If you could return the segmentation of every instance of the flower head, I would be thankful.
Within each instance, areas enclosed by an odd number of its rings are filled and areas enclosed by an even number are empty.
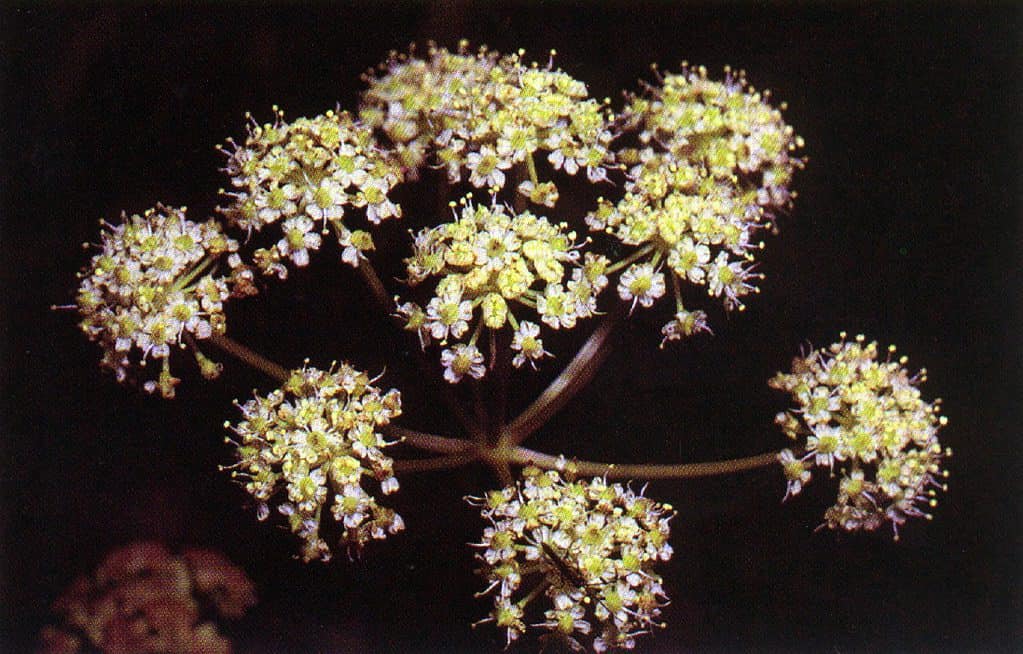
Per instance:
[[[370,539],[379,539],[401,530],[405,524],[395,512],[380,505],[362,486],[367,477],[379,481],[381,493],[388,494],[398,489],[391,460],[381,451],[390,445],[378,431],[401,413],[400,393],[394,389],[382,393],[365,374],[344,363],[327,371],[307,367],[294,371],[283,387],[265,396],[258,396],[239,406],[244,420],[226,426],[236,435],[238,460],[231,475],[244,479],[244,487],[258,502],[260,521],[269,516],[269,504],[276,495],[285,495],[277,510],[286,517],[292,530],[303,539],[303,560],[329,559],[332,551],[321,534],[323,511],[328,505],[341,531],[339,541],[357,553]]]
[[[594,183],[606,180],[606,166],[613,163],[611,115],[603,104],[588,97],[586,85],[549,64],[545,67],[524,64],[521,53],[503,56],[483,48],[471,55],[465,42],[456,53],[432,46],[425,57],[396,55],[382,65],[378,76],[368,76],[369,87],[364,95],[360,115],[366,123],[382,130],[393,144],[411,174],[426,162],[428,150],[434,152],[439,166],[446,169],[451,183],[458,183],[467,172],[470,184],[483,189],[503,189],[507,181],[506,171],[521,162],[533,167],[535,154],[544,153],[553,167],[572,175],[585,168],[588,180]],[[537,204],[553,206],[559,195],[552,181],[540,183],[534,178],[523,190],[526,197]]]
[[[170,373],[169,358],[172,347],[208,338],[225,330],[223,303],[230,295],[227,279],[213,276],[213,267],[221,256],[237,249],[238,243],[225,236],[216,222],[196,223],[185,219],[185,208],[175,209],[159,205],[141,215],[123,216],[119,225],[104,224],[99,251],[80,275],[77,306],[82,318],[80,326],[90,339],[99,342],[105,351],[101,365],[113,370],[121,382],[151,359],[162,360],[162,368],[157,379],[145,382],[144,387],[151,392],[158,390],[166,397],[173,397],[176,380]],[[215,376],[220,369],[192,347],[204,375]]]
[[[659,87],[651,88],[647,97],[634,97],[625,114],[640,130],[639,137],[643,143],[658,142],[675,155],[704,164],[711,175],[722,179],[741,173],[759,178],[771,203],[780,196],[787,202],[788,193],[776,188],[778,184],[785,184],[802,162],[792,154],[802,146],[802,141],[783,120],[780,110],[769,104],[770,92],[758,92],[748,84],[744,72],[726,68],[724,81],[709,80],[706,68],[683,66],[682,72],[665,74]]]
[[[636,636],[662,625],[656,620],[667,598],[653,566],[672,557],[672,549],[668,542],[672,509],[618,484],[609,485],[601,479],[565,481],[558,472],[527,468],[518,484],[469,501],[480,506],[487,523],[478,555],[489,587],[482,593],[494,595],[494,610],[483,622],[492,622],[506,631],[509,643],[533,626],[579,650],[586,641],[595,651],[632,647]],[[541,595],[551,603],[548,609],[537,609],[539,622],[527,621],[524,611]]]
[[[709,81],[705,69],[684,67],[681,73],[664,75],[659,86],[649,86],[646,95],[632,97],[623,115],[623,126],[638,135],[639,147],[626,147],[618,151],[615,158],[628,168],[623,197],[616,201],[601,198],[585,220],[592,230],[606,232],[626,246],[636,247],[629,270],[635,273],[640,264],[659,269],[662,262],[675,290],[676,313],[685,311],[681,302],[686,287],[703,287],[709,296],[722,298],[727,309],[742,309],[744,296],[758,291],[755,283],[762,275],[752,272],[754,252],[762,246],[755,235],[770,225],[776,214],[791,203],[788,188],[794,170],[803,165],[794,153],[803,143],[783,121],[780,111],[767,103],[769,95],[750,88],[742,75],[727,70],[724,82]],[[634,305],[650,306],[659,295],[638,295],[627,288],[637,280],[632,273],[627,284],[619,286],[620,296]],[[666,341],[683,332],[672,328]]]
[[[286,122],[281,111],[276,109],[274,122],[261,125],[251,121],[244,144],[228,141],[226,169],[234,190],[225,194],[232,202],[219,209],[231,223],[251,232],[258,232],[273,224],[281,223],[282,237],[258,257],[275,263],[288,258],[299,268],[308,265],[310,252],[319,249],[322,235],[333,232],[343,250],[342,260],[352,266],[358,266],[361,252],[372,248],[372,241],[347,225],[347,208],[364,209],[367,220],[374,225],[389,217],[400,217],[402,210],[387,197],[392,188],[403,180],[400,162],[376,143],[371,129],[354,120],[347,112],[329,112],[319,116]],[[267,274],[284,275],[278,267],[262,265],[256,260],[256,268]]]
[[[786,497],[797,494],[810,479],[812,467],[827,467],[829,472],[837,471],[840,477],[837,503],[825,512],[825,523],[829,528],[849,531],[874,530],[888,522],[898,539],[898,528],[910,517],[930,517],[923,508],[936,506],[935,489],[944,488],[942,459],[951,455],[951,450],[941,448],[936,433],[948,420],[938,414],[940,401],[926,402],[916,385],[926,379],[926,370],[911,376],[905,367],[907,359],[890,360],[895,346],[890,347],[888,359],[879,360],[877,342],[866,343],[862,334],[849,343],[843,332],[841,342],[793,360],[793,373],[780,373],[769,382],[772,387],[791,393],[800,408],[780,414],[776,420],[790,438],[801,440],[802,459],[785,449],[779,457],[788,482]]]
[[[412,257],[406,259],[409,285],[416,286],[435,276],[440,278],[422,316],[413,303],[405,303],[399,313],[408,316],[408,328],[419,333],[424,345],[429,337],[443,343],[469,335],[469,346],[475,350],[476,337],[483,327],[492,330],[515,329],[511,344],[519,368],[528,359],[534,366],[546,353],[539,344],[538,333],[530,335],[539,321],[554,329],[572,329],[578,320],[595,314],[597,294],[607,285],[607,258],[590,254],[581,257],[575,234],[564,224],[552,224],[547,218],[527,212],[516,213],[502,204],[482,205],[473,203],[470,196],[463,199],[455,221],[425,229],[415,237]],[[459,351],[456,345],[443,358],[449,382],[463,378],[450,364]],[[537,322],[519,319],[533,313]]]

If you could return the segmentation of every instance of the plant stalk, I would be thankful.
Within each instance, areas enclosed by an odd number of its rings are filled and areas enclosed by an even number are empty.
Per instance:
[[[601,476],[611,479],[645,480],[662,479],[689,479],[737,473],[769,466],[777,463],[778,452],[772,452],[736,459],[709,462],[678,464],[621,464],[571,460],[567,462],[562,457],[558,457],[519,446],[511,450],[507,454],[509,460],[518,465],[531,465],[546,469],[565,469],[570,467],[576,473],[589,476]]]
[[[285,382],[290,376],[290,372],[282,366],[274,362],[227,336],[214,334],[205,341],[253,368],[280,382]]]
[[[615,326],[623,314],[623,305],[619,303],[604,319],[583,345],[572,360],[535,401],[506,426],[500,445],[504,447],[512,447],[521,443],[543,425],[573,397],[590,383],[609,352],[609,338]]]

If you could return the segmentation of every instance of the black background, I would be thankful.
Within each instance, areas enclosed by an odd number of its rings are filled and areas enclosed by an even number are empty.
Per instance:
[[[640,644],[647,651],[1007,651],[1020,647],[1020,227],[1021,11],[1011,5],[887,6],[584,4],[447,4],[230,6],[8,7],[2,16],[2,319],[2,564],[0,649],[29,649],[52,601],[76,574],[92,569],[108,549],[140,537],[217,547],[243,566],[260,586],[261,604],[230,631],[240,651],[497,651],[504,642],[496,630],[468,628],[487,611],[467,546],[483,526],[460,498],[496,483],[483,468],[405,478],[393,504],[406,517],[407,533],[373,547],[361,561],[306,565],[292,559],[295,543],[287,533],[256,521],[244,493],[215,468],[231,459],[219,425],[236,414],[229,400],[270,384],[230,360],[222,383],[206,384],[186,369],[178,398],[168,403],[121,387],[98,369],[99,351],[77,332],[74,315],[47,310],[74,297],[75,273],[88,259],[79,244],[97,239],[97,219],[164,203],[189,206],[193,220],[211,211],[223,180],[214,144],[241,134],[246,109],[266,119],[274,102],[294,117],[356,106],[362,71],[414,40],[435,39],[451,47],[462,36],[504,52],[522,47],[541,62],[556,47],[558,65],[619,105],[621,89],[635,89],[652,61],[670,69],[684,59],[717,70],[729,63],[789,104],[785,117],[806,140],[810,162],[794,183],[801,196],[762,256],[763,290],[740,316],[710,309],[716,335],[658,351],[662,313],[642,314],[617,333],[616,348],[599,379],[563,411],[531,445],[586,458],[638,461],[696,461],[749,455],[785,446],[771,418],[787,401],[763,383],[807,342],[825,346],[843,329],[893,343],[929,372],[925,395],[944,398],[952,484],[931,524],[911,524],[895,544],[887,533],[855,536],[813,531],[835,488],[821,477],[800,497],[781,506],[784,482],[776,469],[699,482],[651,484],[649,494],[675,505],[674,559],[664,572],[673,603],[667,611],[668,629]],[[388,366],[387,382],[403,388],[408,426],[450,432],[449,424],[410,373],[406,341],[393,341],[385,322],[373,314],[355,275],[323,256],[307,270],[263,298],[229,307],[230,334],[288,365],[342,358],[374,372]],[[412,189],[403,192],[409,225],[428,220]],[[522,401],[557,370],[552,364],[539,377],[517,377]],[[403,244],[401,224],[383,230]],[[564,362],[573,339],[556,342]]]

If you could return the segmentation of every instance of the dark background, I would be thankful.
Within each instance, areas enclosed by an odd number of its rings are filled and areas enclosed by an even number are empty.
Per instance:
[[[790,104],[785,117],[805,139],[810,162],[794,183],[801,196],[762,256],[763,290],[740,316],[709,308],[716,334],[659,352],[656,346],[666,309],[640,316],[621,329],[604,373],[530,444],[591,459],[694,461],[749,455],[785,446],[771,419],[788,401],[763,383],[807,342],[826,346],[843,329],[893,343],[929,372],[925,395],[944,398],[952,479],[932,524],[909,524],[896,544],[888,534],[846,535],[813,531],[836,489],[823,477],[782,507],[783,479],[776,469],[699,482],[651,484],[649,494],[675,505],[674,559],[664,572],[673,603],[667,611],[668,629],[640,644],[645,651],[1008,651],[1020,648],[1020,294],[1021,11],[1011,5],[884,6],[585,4],[441,4],[249,6],[9,7],[2,12],[2,222],[0,226],[2,365],[0,650],[28,650],[53,600],[75,575],[93,568],[110,548],[141,537],[220,548],[259,583],[261,604],[230,632],[241,651],[497,651],[504,642],[497,630],[468,628],[487,611],[467,546],[483,527],[461,497],[495,484],[484,468],[407,477],[392,504],[406,517],[408,532],[373,547],[361,561],[302,565],[289,534],[256,520],[243,492],[216,468],[231,459],[219,425],[236,414],[229,400],[271,385],[230,360],[222,383],[204,383],[187,369],[177,400],[166,402],[121,387],[98,369],[99,350],[77,332],[74,315],[47,310],[74,298],[75,273],[89,258],[79,244],[98,240],[97,218],[141,211],[158,201],[189,206],[193,220],[209,213],[224,180],[214,144],[241,134],[246,109],[266,119],[274,102],[294,117],[356,106],[361,72],[412,41],[433,38],[451,47],[462,36],[505,52],[521,47],[541,62],[556,47],[559,66],[620,106],[620,89],[635,89],[652,61],[670,69],[684,59],[719,71],[726,64],[747,69],[752,82]],[[414,380],[405,346],[372,311],[354,273],[322,257],[307,271],[262,298],[229,307],[230,334],[286,364],[344,358],[369,371],[389,367],[386,381],[404,390],[407,426],[450,432],[448,421]],[[557,370],[550,364],[544,374],[518,377],[522,401]],[[403,191],[409,225],[427,220],[413,190]],[[384,228],[400,244],[405,225]],[[564,362],[574,341],[556,343]]]

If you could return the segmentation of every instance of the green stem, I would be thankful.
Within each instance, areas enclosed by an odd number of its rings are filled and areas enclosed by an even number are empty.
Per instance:
[[[412,473],[451,469],[470,464],[478,460],[478,455],[473,452],[465,452],[424,459],[410,460],[399,460],[394,462],[394,472],[399,475]]]
[[[651,252],[654,248],[654,244],[648,243],[627,257],[607,267],[604,273],[609,275],[627,266]]]
[[[224,335],[214,334],[205,340],[224,352],[232,356],[253,368],[280,382],[285,382],[291,376],[287,369],[232,339]]]
[[[676,302],[676,313],[683,311],[684,307],[682,299],[680,285],[678,281],[678,277],[674,274],[670,274],[668,275],[671,280],[674,298]]]
[[[211,256],[207,256],[202,260],[193,268],[183,275],[175,280],[171,288],[173,290],[181,290],[186,288],[192,281],[203,273],[207,271],[216,263],[216,259]]]
[[[656,479],[688,479],[729,474],[752,470],[777,464],[777,451],[743,458],[710,462],[679,464],[622,464],[581,461],[571,461],[567,463],[560,457],[528,449],[520,446],[510,450],[507,456],[510,461],[519,465],[531,465],[546,469],[554,469],[570,467],[576,473],[589,476],[603,476],[609,479],[649,480]]]
[[[531,181],[535,186],[539,184],[537,172],[535,164],[533,157],[533,153],[529,153],[526,157],[526,161],[528,173]]]
[[[388,436],[395,438],[417,449],[442,454],[459,454],[476,449],[473,444],[463,439],[446,437],[410,429],[393,424],[389,424],[382,429]]]
[[[548,580],[544,579],[524,597],[517,602],[517,605],[521,608],[525,608],[530,603],[552,583]]]
[[[500,443],[500,447],[512,447],[521,443],[544,424],[576,394],[590,383],[609,352],[609,337],[623,313],[623,305],[617,303],[615,308],[605,316],[602,322],[583,345],[572,360],[539,397],[506,427]]]

